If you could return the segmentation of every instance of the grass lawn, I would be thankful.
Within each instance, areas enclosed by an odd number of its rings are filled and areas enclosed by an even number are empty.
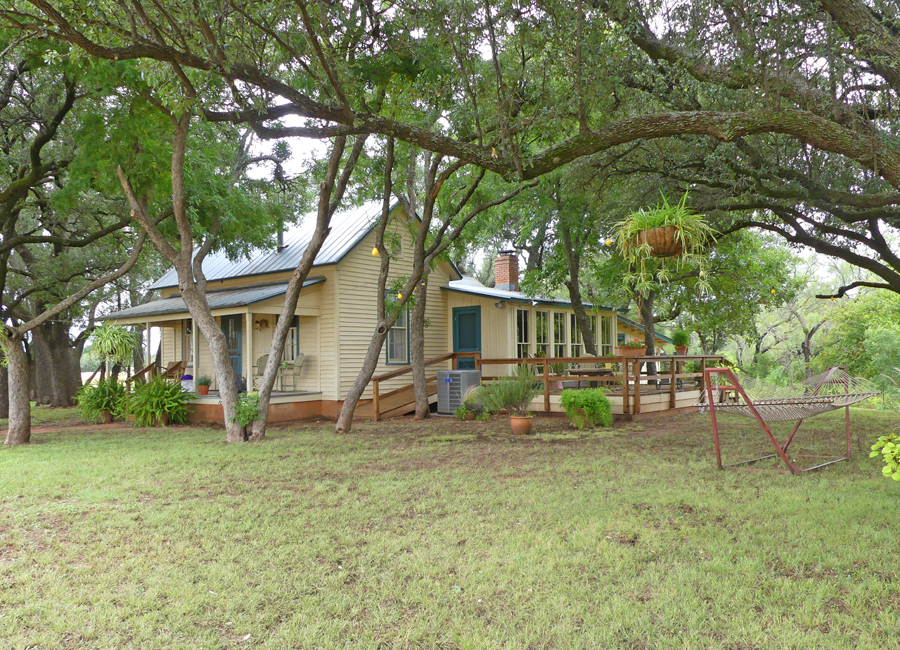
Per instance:
[[[43,427],[74,426],[85,424],[97,424],[99,420],[95,422],[86,422],[81,416],[81,411],[77,407],[61,408],[53,408],[46,406],[37,406],[35,402],[31,402],[32,427],[36,428]],[[0,418],[0,430],[5,430],[8,426],[8,418]]]
[[[853,411],[855,459],[798,478],[776,472],[716,471],[707,416],[679,416],[593,432],[570,432],[561,420],[539,419],[535,436],[518,440],[507,434],[507,422],[393,421],[360,425],[352,435],[335,436],[328,423],[273,429],[265,444],[225,446],[223,431],[204,428],[139,429],[35,434],[33,445],[0,451],[0,643],[4,649],[303,648],[900,648],[900,570],[897,559],[900,484],[885,479],[866,449],[896,416],[872,411]],[[839,443],[842,413],[810,419],[796,451],[817,451]],[[752,421],[723,416],[726,452],[766,451]]]

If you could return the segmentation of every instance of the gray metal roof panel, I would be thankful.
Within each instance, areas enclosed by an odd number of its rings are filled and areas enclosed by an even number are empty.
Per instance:
[[[289,271],[297,267],[312,237],[316,222],[316,212],[310,212],[302,217],[297,225],[284,232],[284,247],[279,250],[250,250],[246,258],[230,261],[223,252],[210,254],[204,261],[203,269],[208,281]],[[330,231],[314,262],[314,266],[336,264],[371,231],[381,214],[382,206],[381,201],[369,201],[357,207],[335,212],[331,220]],[[177,272],[171,269],[149,287],[155,289],[178,286]]]
[[[528,303],[536,302],[542,305],[556,305],[566,307],[572,307],[571,302],[554,298],[539,296],[530,296],[521,292],[485,287],[472,278],[466,277],[458,281],[450,281],[449,286],[440,288],[445,291],[465,293],[511,302]],[[585,302],[584,306],[588,308],[607,311],[619,311],[614,308]]]
[[[247,306],[285,294],[288,283],[278,283],[268,285],[207,292],[207,300],[211,309],[222,309]],[[157,300],[108,314],[103,319],[115,320],[129,318],[135,318],[188,313],[185,301],[179,296]],[[304,283],[303,288],[326,281],[322,276],[308,278]]]

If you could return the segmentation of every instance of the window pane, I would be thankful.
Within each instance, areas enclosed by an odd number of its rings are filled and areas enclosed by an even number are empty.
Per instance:
[[[527,358],[530,353],[530,341],[529,312],[526,310],[517,310],[517,347],[516,349],[518,358]]]
[[[554,329],[554,357],[565,357],[567,340],[566,333],[566,315],[563,313],[553,313]]]

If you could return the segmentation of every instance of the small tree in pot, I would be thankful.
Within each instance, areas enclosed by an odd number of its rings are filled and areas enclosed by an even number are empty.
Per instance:
[[[540,384],[528,367],[518,367],[516,376],[502,378],[493,383],[484,386],[483,405],[492,412],[508,411],[511,417],[510,422],[514,435],[525,435],[530,433],[532,429],[532,417],[529,410],[531,402],[541,389]]]
[[[677,330],[672,336],[672,340],[677,354],[682,355],[687,354],[691,338],[691,334],[683,330]]]
[[[202,375],[197,378],[196,383],[198,389],[199,395],[207,395],[209,391],[209,388],[212,382],[212,378],[207,375]]]

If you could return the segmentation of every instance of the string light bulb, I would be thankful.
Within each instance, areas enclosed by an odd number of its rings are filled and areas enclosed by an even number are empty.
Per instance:
[[[374,256],[378,256],[379,254],[378,248],[377,247],[373,247],[372,251],[372,255]]]

